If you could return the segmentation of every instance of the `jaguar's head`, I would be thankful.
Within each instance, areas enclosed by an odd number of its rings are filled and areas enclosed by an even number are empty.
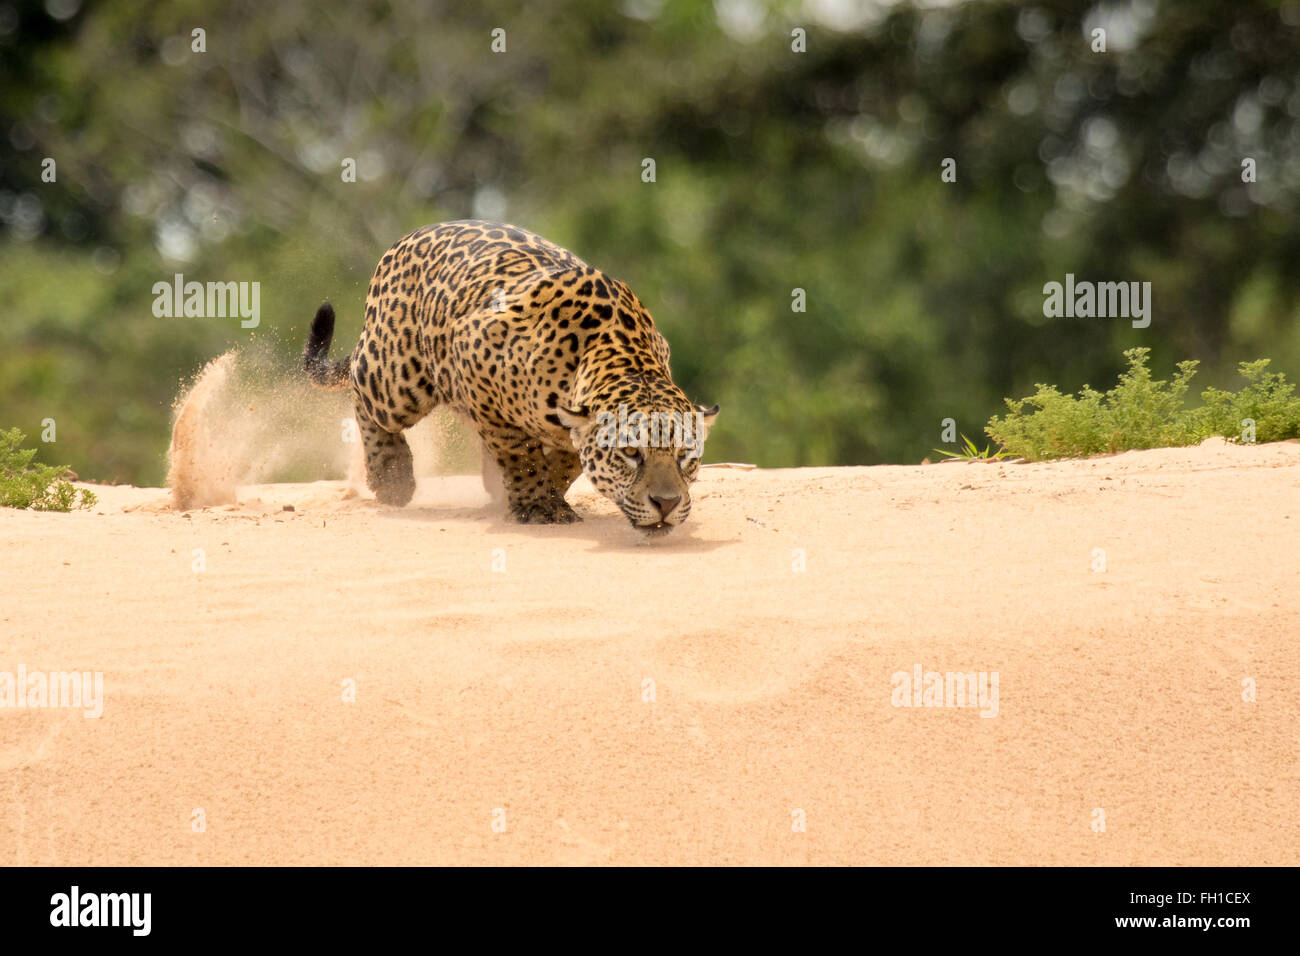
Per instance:
[[[615,503],[634,526],[646,532],[666,532],[685,521],[691,512],[690,484],[698,475],[704,441],[718,412],[717,406],[706,408],[692,404],[675,386],[670,394],[660,389],[653,395],[632,395],[615,405],[557,409],[557,416],[568,429],[584,471],[596,490]]]

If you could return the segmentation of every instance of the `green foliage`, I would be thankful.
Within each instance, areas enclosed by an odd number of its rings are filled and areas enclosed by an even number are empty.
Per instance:
[[[17,427],[6,431],[0,431],[0,506],[46,511],[68,512],[74,508],[89,508],[97,503],[97,495],[87,490],[78,490],[62,477],[67,471],[67,467],[34,464],[36,449],[21,449],[25,437]]]
[[[1210,388],[1202,393],[1203,407],[1186,409],[1185,398],[1198,364],[1192,360],[1179,363],[1172,381],[1154,380],[1147,366],[1150,349],[1137,347],[1123,352],[1129,366],[1115,387],[1103,394],[1085,384],[1078,395],[1063,394],[1054,386],[1037,384],[1035,394],[1019,400],[1005,399],[1008,413],[1004,419],[994,415],[984,430],[1008,452],[1031,461],[1142,449],[1191,445],[1213,435],[1241,441],[1244,419],[1255,421],[1255,440],[1263,442],[1300,437],[1300,399],[1292,396],[1294,388],[1281,373],[1267,372],[1268,359],[1240,364],[1239,371],[1249,384],[1237,393]]]
[[[1002,460],[1013,456],[1004,450],[994,451],[992,444],[980,449],[967,435],[961,434],[962,442],[959,451],[953,451],[935,448],[935,452],[947,458],[958,460],[978,460],[989,461]]]
[[[1239,370],[1249,385],[1235,393],[1208,388],[1201,394],[1205,404],[1196,414],[1197,428],[1200,433],[1208,435],[1222,435],[1239,441],[1246,419],[1254,422],[1256,442],[1268,442],[1288,439],[1300,435],[1300,398],[1292,397],[1296,385],[1286,382],[1284,374],[1268,371],[1269,359],[1241,363]]]

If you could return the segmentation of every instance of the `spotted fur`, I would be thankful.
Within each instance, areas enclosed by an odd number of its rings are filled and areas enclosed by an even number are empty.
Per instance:
[[[657,447],[611,445],[601,412],[615,417],[620,410],[694,417],[701,443],[718,410],[693,405],[670,377],[668,345],[632,289],[547,240],[511,225],[469,220],[424,227],[400,239],[381,259],[370,282],[363,334],[346,360],[329,360],[335,313],[327,302],[317,312],[304,352],[303,363],[313,383],[322,388],[351,388],[364,449],[368,484],[381,502],[402,507],[412,498],[415,485],[409,447],[402,433],[440,405],[449,406],[472,423],[502,475],[510,515],[519,522],[566,523],[580,519],[563,497],[578,475],[585,472],[597,490],[616,504],[633,524],[644,529],[668,529],[686,520],[691,508],[689,485],[698,475],[699,452],[662,439]]]

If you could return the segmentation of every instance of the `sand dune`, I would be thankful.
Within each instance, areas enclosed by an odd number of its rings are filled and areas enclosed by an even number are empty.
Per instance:
[[[589,488],[569,494],[585,522],[557,529],[508,525],[490,511],[478,478],[424,479],[410,508],[387,510],[340,482],[240,487],[238,505],[176,513],[165,490],[99,486],[96,513],[0,513],[0,671],[102,671],[104,700],[98,720],[71,708],[0,709],[0,841],[11,864],[488,863],[1300,864],[1296,733],[1300,684],[1300,443],[1235,448],[1219,442],[1072,462],[703,472],[691,521],[671,537],[645,540]],[[927,672],[996,674],[997,706],[898,706],[901,676]]]

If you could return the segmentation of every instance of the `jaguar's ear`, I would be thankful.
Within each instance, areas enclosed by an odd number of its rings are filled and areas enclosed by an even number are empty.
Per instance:
[[[719,406],[716,404],[709,409],[701,405],[695,405],[698,415],[698,422],[700,434],[698,438],[702,441],[706,438],[714,422],[719,411]]]
[[[591,420],[589,410],[584,406],[577,409],[569,409],[559,405],[556,409],[556,416],[564,427],[572,429],[580,429],[590,424]]]

